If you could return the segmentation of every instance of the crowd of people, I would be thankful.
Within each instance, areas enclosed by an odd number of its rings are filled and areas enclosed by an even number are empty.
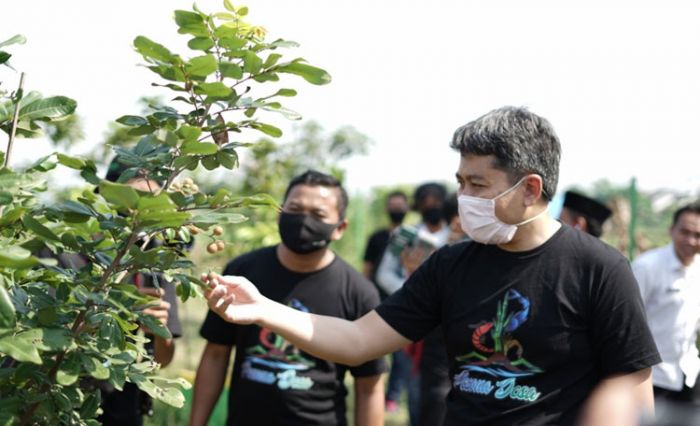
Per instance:
[[[602,202],[573,191],[566,192],[560,217],[552,217],[548,208],[557,190],[561,145],[549,121],[523,108],[505,107],[488,113],[455,130],[451,146],[461,157],[455,175],[459,190],[451,195],[443,185],[432,181],[418,186],[411,197],[399,190],[387,194],[385,206],[390,225],[372,234],[367,243],[362,272],[357,271],[330,249],[347,229],[348,196],[339,180],[313,169],[290,180],[278,219],[281,243],[236,256],[220,274],[206,276],[209,311],[199,332],[206,341],[195,379],[190,425],[206,425],[229,376],[228,425],[346,425],[346,372],[353,378],[355,425],[383,425],[385,412],[396,411],[405,391],[410,425],[567,425],[700,424],[700,359],[696,344],[700,319],[700,202],[678,208],[669,227],[670,244],[642,254],[631,264],[620,252],[599,240],[612,211]],[[176,306],[167,296],[155,315],[179,335]],[[155,341],[156,355],[165,353],[164,366],[171,358],[175,343]],[[419,223],[405,224],[410,209],[420,216]],[[143,413],[135,402],[133,413]]]

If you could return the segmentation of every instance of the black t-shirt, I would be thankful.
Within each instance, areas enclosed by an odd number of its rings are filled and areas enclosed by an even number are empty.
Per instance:
[[[384,229],[375,232],[370,237],[368,241],[363,260],[372,264],[372,269],[371,280],[374,282],[382,300],[389,296],[378,286],[376,286],[376,273],[384,253],[389,241],[390,233],[388,229]]]
[[[349,367],[319,359],[302,351],[268,330],[254,325],[239,326],[226,322],[210,310],[199,333],[210,342],[237,347],[229,396],[228,425],[346,425],[345,398],[348,393],[342,381],[348,369],[355,378],[381,374],[386,370],[383,360],[374,360],[357,367]],[[354,320],[376,307],[379,302],[378,294],[371,284],[349,265],[337,256],[329,266],[312,273],[298,273],[288,270],[279,261],[274,246],[244,254],[227,265],[223,274],[245,276],[268,298],[302,311]]]
[[[448,396],[446,425],[566,425],[575,423],[580,406],[601,379],[614,373],[629,373],[652,366],[661,361],[647,326],[641,297],[627,260],[619,252],[588,235],[563,225],[547,242],[529,252],[507,252],[495,246],[469,242],[446,247],[438,251],[415,272],[401,289],[385,301],[377,310],[380,316],[399,333],[412,340],[418,340],[440,324],[447,344],[452,388]]]

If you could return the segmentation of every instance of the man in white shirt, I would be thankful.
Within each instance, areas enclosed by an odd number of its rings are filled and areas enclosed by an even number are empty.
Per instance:
[[[672,242],[665,246],[645,252],[632,265],[633,271],[639,284],[650,328],[663,362],[653,367],[653,383],[658,404],[657,410],[660,418],[663,406],[674,407],[681,405],[686,408],[695,406],[693,413],[700,412],[700,385],[697,381],[700,370],[700,360],[696,343],[700,318],[700,201],[681,208],[674,213],[672,225],[670,231]]]

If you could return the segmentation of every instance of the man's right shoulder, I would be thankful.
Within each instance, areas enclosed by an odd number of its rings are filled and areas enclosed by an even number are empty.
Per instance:
[[[276,246],[270,246],[268,247],[260,248],[241,255],[233,259],[227,263],[223,271],[223,275],[234,275],[239,274],[249,268],[257,265],[260,263],[264,263],[269,264],[270,260],[276,258]]]

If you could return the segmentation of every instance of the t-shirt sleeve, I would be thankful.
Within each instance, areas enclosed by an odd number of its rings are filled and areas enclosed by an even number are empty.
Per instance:
[[[217,314],[209,310],[200,329],[200,334],[203,338],[212,343],[228,346],[234,346],[236,338],[236,333],[238,329],[237,325],[224,320]],[[239,265],[235,260],[227,265],[222,275],[237,275],[239,272]]]
[[[357,306],[355,315],[356,319],[361,317],[379,305],[380,299],[378,292],[368,281],[364,283],[358,283],[354,286],[359,290],[356,296],[357,300]],[[353,377],[367,377],[381,374],[387,371],[387,366],[383,357],[369,361],[361,365],[348,368]]]
[[[386,299],[375,311],[395,330],[400,334],[410,340],[417,341],[421,339],[440,324],[441,318],[441,291],[439,283],[441,279],[438,275],[438,266],[448,246],[437,251],[412,274],[401,288]]]
[[[644,307],[635,278],[626,259],[622,259],[613,266],[607,276],[603,275],[599,285],[592,291],[592,338],[594,353],[598,354],[598,361],[604,374],[629,373],[653,366],[661,361],[655,344],[647,323]]]

